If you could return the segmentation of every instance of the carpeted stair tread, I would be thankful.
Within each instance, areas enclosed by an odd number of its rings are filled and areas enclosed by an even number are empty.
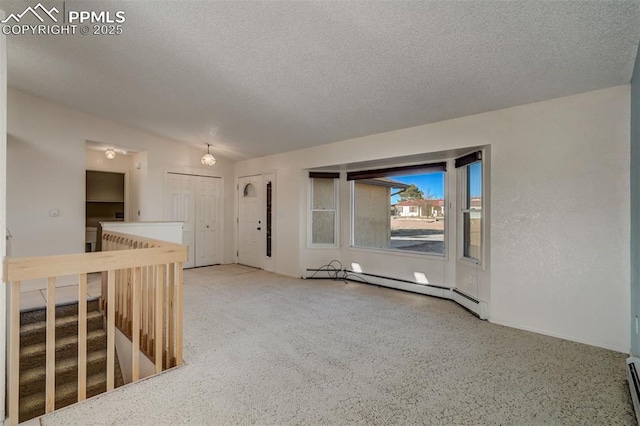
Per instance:
[[[21,312],[20,321],[21,326],[36,322],[46,321],[46,308],[43,307]],[[78,313],[78,302],[58,305],[56,307],[56,319],[69,316],[76,316]],[[99,311],[99,298],[91,298],[87,300],[87,312]]]
[[[46,356],[46,342],[20,347],[20,371],[25,371],[45,364]],[[55,348],[56,352],[55,358],[57,363],[68,357],[77,357],[78,343],[78,337],[71,335],[56,340]],[[87,333],[87,352],[90,352],[106,348],[106,332],[103,330],[95,330]]]
[[[26,324],[21,326],[20,331],[20,346],[24,347],[44,341],[46,334],[46,321],[39,321]],[[77,335],[78,331],[78,319],[77,315],[56,318],[56,338],[60,338],[72,335]],[[103,325],[103,315],[99,310],[87,312],[87,330],[92,331],[102,329]]]
[[[46,378],[46,309],[37,309],[21,313],[20,343],[20,378],[19,421],[23,422],[44,414]],[[78,354],[78,302],[56,307],[55,379],[56,389],[56,399],[55,408],[58,409],[77,402]],[[106,392],[107,341],[103,314],[99,309],[99,301],[95,299],[87,302],[87,398]],[[115,362],[114,381],[115,388],[124,384],[122,373],[116,352]]]
[[[45,391],[46,377],[46,370],[45,366],[39,366],[26,371],[20,374],[20,398],[23,398],[34,393]],[[75,357],[70,357],[56,363],[55,383],[63,383],[77,381],[78,373],[78,359]],[[105,348],[104,350],[94,351],[87,354],[87,376],[106,371],[106,366],[107,352]]]
[[[45,402],[44,393],[35,393],[20,400],[20,422],[43,415],[45,410]],[[68,382],[56,387],[56,397],[55,410],[77,402],[77,382]],[[87,378],[87,398],[97,395],[106,391],[106,372],[102,372],[97,374],[92,375]]]

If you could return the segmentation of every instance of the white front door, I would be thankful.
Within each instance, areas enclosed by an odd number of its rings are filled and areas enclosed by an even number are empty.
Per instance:
[[[261,175],[256,176],[244,177],[239,178],[238,186],[239,194],[238,240],[238,263],[258,268],[263,268],[262,262],[265,244],[264,243],[264,216],[262,183],[263,179]]]
[[[195,266],[205,266],[222,263],[221,230],[222,223],[221,192],[222,187],[220,178],[199,177],[195,177],[195,192],[196,196],[195,207],[196,212],[195,217]]]

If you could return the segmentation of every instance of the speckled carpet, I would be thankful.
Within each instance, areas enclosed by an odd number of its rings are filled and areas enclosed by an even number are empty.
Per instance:
[[[625,355],[585,345],[500,326],[479,320],[452,302],[363,284],[289,278],[234,265],[185,270],[185,366],[42,417],[43,425],[96,424],[130,425],[217,424],[380,424],[497,425],[635,425],[625,374]]]

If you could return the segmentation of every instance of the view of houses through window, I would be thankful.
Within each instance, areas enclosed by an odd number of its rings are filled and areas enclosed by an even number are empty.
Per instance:
[[[435,171],[427,173],[386,176],[355,180],[353,186],[354,213],[353,218],[353,245],[359,247],[387,249],[440,255],[444,255],[445,250],[444,233],[445,203],[444,191],[445,171]]]

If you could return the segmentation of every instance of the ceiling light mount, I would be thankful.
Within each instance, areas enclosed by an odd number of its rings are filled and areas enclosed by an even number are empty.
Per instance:
[[[204,165],[208,166],[212,166],[216,164],[216,160],[210,152],[210,144],[207,144],[207,153],[203,155],[201,159],[201,163]]]
[[[115,150],[111,148],[108,148],[105,152],[105,157],[110,160],[112,160],[115,158],[116,154]]]

